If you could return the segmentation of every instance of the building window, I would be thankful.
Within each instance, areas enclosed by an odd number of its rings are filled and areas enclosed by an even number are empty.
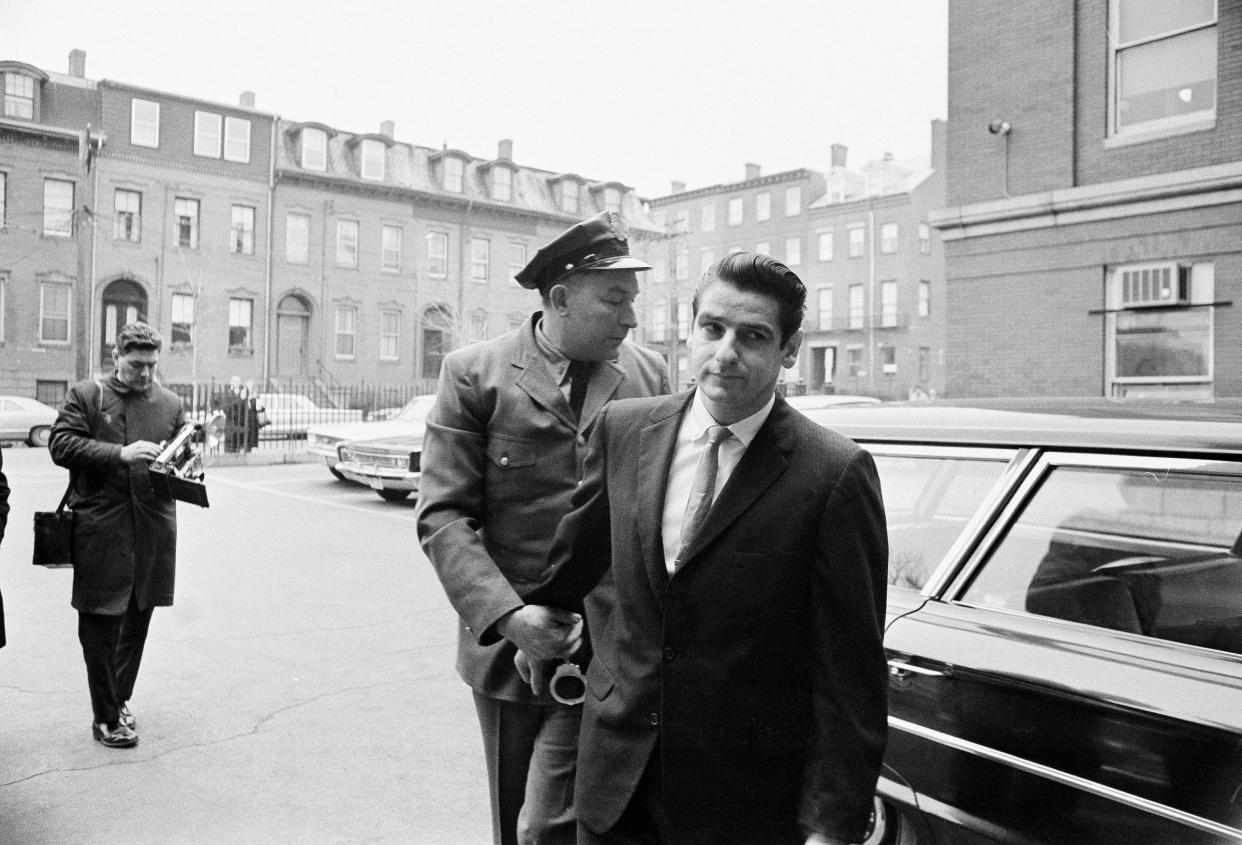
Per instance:
[[[931,312],[931,282],[924,280],[920,280],[918,284],[918,316],[923,317],[929,317]]]
[[[756,243],[755,248],[755,252],[764,255],[771,256],[771,251],[770,242],[765,240]]]
[[[509,249],[509,274],[513,284],[517,284],[515,277],[527,265],[527,245],[524,243],[510,242]]]
[[[847,347],[846,351],[847,355],[847,369],[850,376],[854,378],[858,378],[864,374],[862,366],[862,348],[856,345],[852,345]]]
[[[685,281],[688,277],[688,250],[683,247],[677,249],[675,259],[675,278],[679,281]]]
[[[301,130],[301,166],[306,169],[321,171],[327,171],[327,133],[320,129],[310,127],[306,127]]]
[[[735,197],[728,200],[728,225],[733,226],[740,225],[743,221],[743,198]]]
[[[930,365],[931,349],[928,347],[922,346],[918,348],[918,379],[920,383],[927,383],[930,379]]]
[[[251,125],[249,120],[233,117],[225,117],[224,122],[225,133],[224,144],[224,158],[229,161],[241,163],[250,163],[250,147]]]
[[[4,228],[6,224],[6,209],[7,187],[7,173],[0,171],[0,228]]]
[[[474,280],[485,282],[489,279],[490,261],[490,240],[482,238],[471,238],[471,276]]]
[[[253,303],[252,299],[236,298],[229,298],[229,324],[228,349],[230,353],[251,353],[252,347]]]
[[[864,299],[864,289],[862,284],[850,284],[848,291],[849,301],[848,324],[849,329],[859,329],[863,328],[865,312]]]
[[[1111,0],[1109,49],[1112,71],[1110,97],[1113,135],[1139,130],[1162,130],[1215,117],[1217,79],[1217,3],[1213,0],[1185,0],[1175,3],[1160,3],[1149,0]]]
[[[1109,275],[1109,300],[1115,311],[1107,315],[1113,396],[1211,398],[1210,383],[1213,377],[1213,337],[1215,282],[1213,264],[1169,265],[1136,265],[1114,269]]]
[[[887,328],[896,327],[898,320],[897,304],[898,298],[898,288],[896,280],[885,280],[880,283],[881,304],[880,325]]]
[[[684,301],[679,301],[677,306],[678,334],[679,341],[686,341],[690,334],[692,319],[692,306],[690,302]]]
[[[689,213],[687,209],[683,209],[674,212],[674,233],[689,233]]]
[[[116,189],[114,196],[114,239],[135,242],[140,242],[141,220],[141,193],[136,191],[121,189]]]
[[[197,156],[219,158],[221,153],[222,119],[220,115],[207,112],[195,111],[193,152]]]
[[[865,228],[863,224],[851,225],[848,229],[848,254],[850,258],[855,258],[863,256],[865,252]]]
[[[5,329],[7,310],[6,300],[7,290],[7,276],[0,272],[0,344],[4,343],[6,339]]]
[[[762,222],[770,219],[771,211],[771,198],[770,193],[765,192],[756,195],[756,220]]]
[[[499,166],[492,168],[492,198],[499,201],[509,202],[512,198],[512,184],[513,172],[508,167]]]
[[[71,288],[68,284],[45,282],[40,285],[40,324],[39,339],[41,343],[63,344],[69,342],[70,332],[70,310]]]
[[[337,220],[336,254],[336,267],[356,268],[358,264],[358,252],[359,222],[354,220]]]
[[[396,310],[382,310],[380,316],[380,361],[395,361],[399,359],[401,313]]]
[[[788,187],[785,192],[786,216],[795,216],[801,213],[801,186]]]
[[[254,253],[255,212],[254,207],[235,205],[232,208],[230,247],[231,253],[250,255]]]
[[[44,196],[43,235],[51,237],[73,237],[74,182],[49,178],[44,180]]]
[[[817,233],[817,256],[819,261],[831,261],[833,257],[834,242],[832,229]]]
[[[401,227],[394,225],[383,225],[381,231],[381,269],[385,272],[400,272],[402,265],[402,251],[403,231]]]
[[[361,164],[361,175],[363,179],[380,180],[385,179],[385,158],[386,148],[383,142],[373,139],[365,139],[360,142]]]
[[[920,223],[918,228],[919,246],[919,250],[921,254],[930,254],[931,248],[931,243],[930,226],[926,223]]]
[[[576,181],[570,179],[566,179],[561,181],[560,185],[561,189],[561,210],[566,213],[570,214],[574,214],[578,213],[580,187]]]
[[[30,120],[34,119],[34,78],[10,72],[5,74],[4,116]]]
[[[713,249],[707,248],[700,249],[700,275],[705,274],[715,262],[715,254]]]
[[[338,305],[335,310],[335,357],[342,359],[353,359],[355,355],[356,327],[357,308],[349,305]]]
[[[438,377],[444,357],[451,348],[452,339],[453,315],[446,307],[440,305],[429,307],[424,313],[422,319],[422,378],[432,379]]]
[[[652,316],[651,341],[661,343],[667,341],[667,321],[668,299],[660,299],[656,303]]]
[[[706,205],[701,208],[701,231],[707,232],[713,231],[715,227],[715,205]]]
[[[894,222],[883,223],[880,228],[880,252],[884,254],[892,254],[897,252],[898,248],[898,224]]]
[[[464,168],[462,160],[452,155],[443,158],[443,186],[444,190],[456,193],[462,193],[464,184]]]
[[[428,274],[433,277],[442,278],[447,275],[448,251],[448,234],[439,232],[432,232],[427,235]]]
[[[178,245],[183,248],[197,249],[199,244],[199,201],[194,199],[175,198],[174,205],[174,213],[176,224]]]
[[[818,328],[822,331],[831,330],[833,319],[833,285],[825,285],[818,288]]]
[[[470,320],[470,342],[479,342],[487,339],[487,315],[486,311],[480,310],[473,313]]]
[[[170,342],[173,347],[188,347],[192,345],[193,339],[194,310],[195,298],[191,294],[173,293],[171,300],[171,321]]]
[[[621,209],[622,195],[619,189],[611,187],[606,187],[603,192],[604,204],[604,209],[613,212],[620,213]]]
[[[132,145],[153,148],[159,148],[159,129],[160,107],[159,103],[135,98],[131,102],[131,136],[130,141]]]
[[[896,375],[897,371],[897,351],[894,345],[881,346],[881,352],[882,374],[889,376]]]
[[[785,239],[785,264],[790,267],[798,266],[801,262],[801,256],[800,252],[801,246],[801,239],[798,237],[791,237]]]
[[[286,259],[287,263],[304,264],[308,263],[309,245],[309,234],[310,216],[305,214],[290,212],[286,218]]]

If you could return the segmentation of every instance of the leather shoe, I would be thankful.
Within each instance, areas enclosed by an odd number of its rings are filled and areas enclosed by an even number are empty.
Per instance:
[[[138,742],[138,735],[130,728],[118,723],[117,727],[111,728],[103,723],[92,723],[92,730],[94,739],[109,748],[126,748],[135,746]]]
[[[128,728],[131,730],[136,730],[136,719],[126,704],[121,705],[119,709],[119,716],[118,720],[120,725]]]

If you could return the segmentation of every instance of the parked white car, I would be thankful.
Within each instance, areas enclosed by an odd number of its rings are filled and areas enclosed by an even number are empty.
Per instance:
[[[25,441],[30,447],[46,446],[49,440],[51,426],[59,415],[56,410],[34,399],[18,396],[0,396],[0,441],[10,442]]]
[[[260,438],[299,438],[305,436],[309,426],[316,425],[362,422],[363,411],[355,409],[343,409],[318,406],[304,395],[288,393],[264,393],[257,396],[258,406],[266,412],[269,424],[260,430]]]
[[[378,421],[343,423],[313,426],[307,429],[306,451],[322,458],[332,474],[342,480],[347,480],[338,467],[339,462],[338,445],[347,441],[380,438],[399,435],[421,433],[425,426],[425,419],[435,400],[434,395],[415,396],[393,417]]]

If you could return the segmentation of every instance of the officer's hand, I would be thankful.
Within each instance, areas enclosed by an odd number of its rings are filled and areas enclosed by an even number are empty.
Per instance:
[[[160,453],[161,449],[159,445],[150,441],[140,440],[123,446],[121,453],[121,460],[128,463],[140,460],[149,462],[155,459]]]
[[[546,660],[570,655],[578,648],[583,628],[582,618],[579,614],[561,609],[537,605],[526,605],[502,618],[496,625],[496,630],[533,658]]]
[[[530,685],[535,695],[540,695],[545,687],[548,677],[553,673],[551,661],[532,660],[525,652],[520,650],[515,653],[514,664],[521,678]]]

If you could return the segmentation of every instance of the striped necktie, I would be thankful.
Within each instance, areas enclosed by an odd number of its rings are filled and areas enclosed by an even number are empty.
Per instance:
[[[699,461],[685,513],[680,540],[680,550],[675,568],[681,564],[681,555],[697,534],[711,509],[715,492],[716,480],[718,471],[720,446],[724,441],[733,436],[731,431],[727,426],[713,425],[707,429],[708,444]]]

